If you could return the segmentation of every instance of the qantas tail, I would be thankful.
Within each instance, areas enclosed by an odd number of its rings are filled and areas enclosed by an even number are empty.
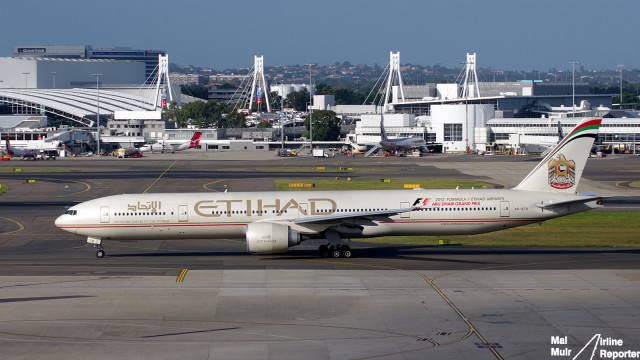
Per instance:
[[[189,145],[189,149],[195,148],[200,145],[200,141],[202,134],[201,132],[195,132],[191,140]]]
[[[521,190],[540,191],[556,193],[568,193],[572,194],[576,193],[577,187],[593,144],[597,136],[602,119],[585,118],[576,125],[543,159],[522,181],[515,189]]]

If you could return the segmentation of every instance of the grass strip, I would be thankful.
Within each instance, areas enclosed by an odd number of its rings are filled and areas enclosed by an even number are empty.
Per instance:
[[[444,179],[437,178],[431,179],[388,179],[390,182],[382,182],[383,179],[365,180],[348,180],[348,176],[340,176],[337,181],[335,178],[327,179],[276,179],[275,181],[277,190],[282,191],[289,190],[293,191],[300,190],[387,190],[404,189],[404,184],[419,184],[422,189],[454,189],[457,187],[461,189],[480,188],[495,188],[494,184],[474,180]],[[289,184],[301,184],[315,184],[315,187],[311,188],[299,187],[301,188],[290,188]]]

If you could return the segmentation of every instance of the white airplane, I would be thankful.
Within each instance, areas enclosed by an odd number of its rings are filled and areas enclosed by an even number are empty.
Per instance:
[[[172,154],[176,151],[181,151],[189,149],[195,148],[199,145],[202,134],[200,131],[195,132],[190,141],[186,141],[178,143],[170,143],[163,141],[158,142],[141,146],[138,150],[141,152],[163,152],[168,149]]]
[[[36,160],[40,158],[39,153],[40,155],[40,150],[36,149],[29,149],[15,148],[10,145],[9,135],[5,133],[5,148],[2,152],[2,154],[7,156],[14,157],[20,157],[22,160],[27,159],[31,159]]]
[[[386,131],[383,124],[383,119],[380,123],[381,135],[381,140],[379,143],[384,151],[391,151],[391,152],[417,149],[422,150],[426,148],[426,142],[423,138],[415,136],[411,137],[399,138],[391,139],[387,137]]]
[[[542,141],[535,143],[521,143],[520,146],[524,147],[527,153],[533,154],[534,153],[540,153],[543,157],[557,145],[564,137],[561,121],[558,121],[556,127],[557,125],[557,135],[558,133],[557,141]]]
[[[248,252],[254,254],[273,254],[282,253],[308,239],[327,239],[327,244],[319,247],[320,256],[349,257],[353,255],[346,239],[396,235],[450,235],[483,233],[535,223],[599,207],[602,198],[593,194],[577,194],[576,190],[593,143],[601,123],[601,119],[584,119],[513,189],[385,190],[341,191],[259,192],[125,194],[103,197],[73,206],[55,220],[55,225],[62,230],[87,237],[87,242],[97,246],[97,257],[104,257],[103,242],[107,240],[131,240],[245,238]]]

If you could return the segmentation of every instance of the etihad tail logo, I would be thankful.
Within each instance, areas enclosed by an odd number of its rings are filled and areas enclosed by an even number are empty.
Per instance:
[[[551,159],[548,164],[548,180],[551,187],[558,189],[567,189],[573,187],[575,183],[575,161],[571,160],[567,160],[563,154],[559,154],[557,158]]]

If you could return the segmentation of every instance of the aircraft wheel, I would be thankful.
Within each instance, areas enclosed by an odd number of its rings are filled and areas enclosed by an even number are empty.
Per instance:
[[[331,257],[335,258],[339,258],[341,256],[341,252],[339,248],[333,248],[331,252]]]
[[[321,245],[318,249],[318,251],[321,257],[323,258],[327,258],[329,255],[330,254],[327,245]]]
[[[351,258],[353,255],[349,246],[343,246],[341,250],[341,256],[344,258]]]
[[[105,254],[104,250],[101,249],[96,252],[96,257],[99,258],[104,258]]]

